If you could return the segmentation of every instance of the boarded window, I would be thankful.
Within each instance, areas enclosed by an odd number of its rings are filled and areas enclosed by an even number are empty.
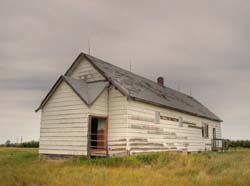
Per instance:
[[[209,136],[209,128],[208,124],[204,123],[202,125],[202,137],[208,138]]]
[[[156,124],[160,124],[160,112],[156,111],[155,114],[155,122]]]
[[[165,116],[161,116],[159,117],[163,120],[167,120],[177,122],[180,120],[178,119],[173,117]]]
[[[183,119],[180,115],[179,120],[179,126],[182,127],[183,125]]]

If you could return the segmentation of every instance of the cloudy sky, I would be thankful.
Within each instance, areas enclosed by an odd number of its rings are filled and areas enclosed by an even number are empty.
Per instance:
[[[167,85],[188,94],[192,91],[192,95],[221,117],[224,121],[223,126],[223,137],[235,139],[250,139],[250,50],[250,1],[246,0],[158,0],[154,1],[90,0],[45,0],[41,1],[31,0],[0,0],[0,88],[0,144],[9,139],[13,142],[22,136],[24,140],[38,139],[40,114],[34,111],[57,78],[64,73],[81,51],[88,52],[88,40],[90,40],[91,54],[101,58],[123,68],[129,69],[129,61],[132,61],[132,71],[153,80],[160,75],[164,77]]]

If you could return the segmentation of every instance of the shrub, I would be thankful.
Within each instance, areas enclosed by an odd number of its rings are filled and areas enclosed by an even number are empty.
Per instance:
[[[39,146],[39,142],[37,141],[32,140],[34,141],[25,142],[17,145],[17,147],[34,148],[38,148]]]
[[[11,143],[10,140],[7,140],[3,146],[8,147],[16,147],[31,148],[38,148],[39,146],[39,141],[34,141],[34,140],[26,142],[20,143]]]
[[[86,159],[85,157],[81,157],[70,162],[73,163],[75,165],[79,165],[83,164],[88,165],[95,165],[100,166],[115,167],[119,166],[126,167],[136,167],[146,165],[151,165],[158,162],[163,163],[163,161],[166,165],[166,162],[170,161],[165,157],[167,155],[161,155],[161,153],[151,153],[147,154],[142,154],[130,156],[121,157],[99,158]]]
[[[250,148],[250,140],[226,140],[226,144],[227,143],[229,147],[234,148],[239,147],[246,148]]]
[[[151,154],[144,154],[136,155],[135,158],[140,162],[147,165],[151,164],[157,160],[159,158],[160,154],[161,153],[153,153]]]
[[[71,162],[75,165],[83,165],[81,164],[90,165],[102,166],[113,167],[120,167],[118,166],[130,167],[139,166],[141,163],[133,156],[127,156],[125,157],[118,157],[102,158],[98,157],[96,158],[88,159],[84,157],[81,157],[77,159],[75,159]]]

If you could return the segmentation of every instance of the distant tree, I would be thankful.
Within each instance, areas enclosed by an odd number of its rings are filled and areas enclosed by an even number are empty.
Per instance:
[[[5,143],[6,148],[7,147],[10,147],[11,145],[11,141],[9,140],[8,139]]]
[[[34,141],[34,140],[21,143],[17,144],[18,143],[12,143],[10,142],[12,141],[8,140],[1,146],[10,147],[16,147],[31,148],[38,148],[39,146],[39,141]]]
[[[39,146],[39,141],[33,141],[35,140],[32,141],[24,142],[17,145],[17,147],[32,148],[38,148]]]
[[[246,148],[250,148],[250,140],[226,140],[226,141],[229,146],[230,147],[234,147],[232,148],[239,147]]]

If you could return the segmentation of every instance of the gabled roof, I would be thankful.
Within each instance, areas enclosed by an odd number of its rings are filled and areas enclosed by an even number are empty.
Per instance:
[[[212,120],[218,121],[222,121],[222,120],[194,98],[190,96],[167,87],[160,86],[155,82],[135,74],[129,71],[123,69],[97,58],[87,54],[81,53],[69,69],[64,75],[69,75],[73,69],[81,59],[86,58],[98,71],[124,95],[135,100],[149,103],[155,105],[165,107],[172,109],[189,114],[201,117]]]
[[[72,89],[80,98],[85,104],[89,106],[92,105],[95,101],[107,87],[108,87],[109,83],[108,81],[100,81],[89,83],[88,83],[81,79],[74,79],[70,77],[65,76],[61,76],[49,92],[40,105],[36,111],[36,112],[42,108],[53,94],[62,81],[66,82]]]
[[[57,87],[59,83],[63,80],[70,86],[86,104],[92,104],[96,98],[97,94],[99,96],[104,89],[108,86],[108,82],[97,82],[87,83],[82,80],[77,80],[69,77],[71,72],[76,68],[78,63],[82,61],[85,57],[93,66],[99,72],[125,96],[129,98],[154,105],[160,106],[175,110],[192,115],[216,121],[223,121],[207,108],[195,99],[190,96],[167,87],[163,87],[159,85],[155,82],[126,70],[123,69],[92,56],[84,53],[81,53],[76,59],[71,66],[67,71],[64,76],[59,79],[44,99],[36,111],[42,108],[53,93]]]

